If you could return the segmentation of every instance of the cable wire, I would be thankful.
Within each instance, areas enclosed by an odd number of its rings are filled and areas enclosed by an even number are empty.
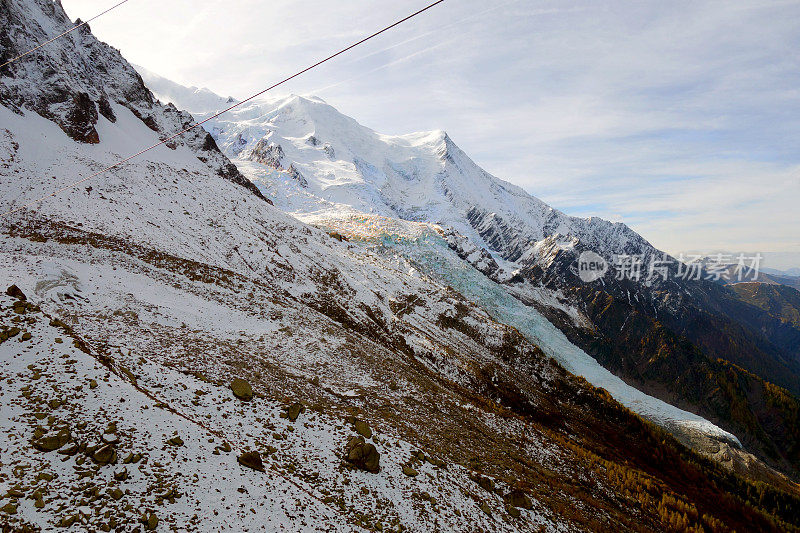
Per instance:
[[[257,93],[223,110],[218,112],[199,122],[165,139],[119,161],[97,172],[72,183],[38,199],[14,208],[2,214],[0,218],[5,217],[13,213],[44,201],[95,177],[151,150],[166,143],[175,138],[241,105],[256,98],[273,89],[321,65],[379,35],[397,26],[445,1],[438,0],[423,8],[364,38],[293,74]]]
[[[11,59],[0,65],[0,69],[28,55],[62,37],[80,28],[103,15],[129,1],[130,0],[122,0],[122,1],[89,19],[81,22],[81,23],[44,42],[32,49]]]

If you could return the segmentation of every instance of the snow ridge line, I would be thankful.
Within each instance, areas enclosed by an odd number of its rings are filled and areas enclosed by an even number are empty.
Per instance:
[[[299,71],[235,104],[204,119],[183,130],[176,133],[161,141],[125,158],[120,161],[84,178],[78,180],[42,197],[0,214],[1,219],[11,214],[42,202],[99,175],[166,143],[175,138],[243,104],[248,102],[281,85],[303,74],[385,32],[397,26],[445,1],[438,0],[423,8],[360,40]]]
[[[56,36],[25,52],[11,59],[0,65],[0,69],[34,52],[58,39],[83,26],[129,1],[130,0],[122,0],[122,1],[89,19],[80,23]]]

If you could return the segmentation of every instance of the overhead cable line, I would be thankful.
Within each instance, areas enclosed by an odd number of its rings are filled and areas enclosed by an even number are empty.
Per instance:
[[[220,111],[165,139],[119,161],[118,162],[88,176],[78,180],[36,200],[27,203],[3,213],[0,217],[4,217],[55,196],[84,182],[108,171],[157,147],[165,144],[179,136],[241,105],[248,102],[281,85],[313,69],[391,29],[445,1],[438,0],[423,8],[360,40],[299,71],[237,103]]]
[[[129,1],[130,0],[122,0],[122,1],[100,13],[89,19],[78,24],[56,36],[21,54],[12,58],[1,65],[0,64],[0,69],[34,52],[58,39],[65,36],[71,32],[80,28],[92,21],[120,6]]]

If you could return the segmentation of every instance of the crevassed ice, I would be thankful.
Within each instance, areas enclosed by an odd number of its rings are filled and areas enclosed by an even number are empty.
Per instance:
[[[411,223],[380,217],[360,216],[345,220],[327,221],[323,225],[342,230],[362,241],[380,244],[386,253],[399,253],[415,264],[420,271],[451,286],[469,299],[479,304],[496,320],[514,327],[573,374],[583,377],[593,385],[604,389],[621,404],[638,414],[668,429],[676,427],[698,432],[741,446],[739,438],[698,415],[678,408],[661,400],[648,395],[624,382],[567,339],[565,335],[534,308],[527,306],[507,292],[503,287],[487,278],[457,256],[438,233],[426,225]]]

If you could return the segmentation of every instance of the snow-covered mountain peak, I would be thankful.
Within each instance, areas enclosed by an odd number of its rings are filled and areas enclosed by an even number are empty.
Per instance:
[[[516,261],[532,244],[555,234],[573,237],[592,247],[599,247],[606,257],[631,251],[631,245],[653,251],[650,245],[626,226],[595,218],[585,219],[565,215],[515,185],[497,178],[482,169],[442,130],[395,135],[382,134],[362,125],[319,98],[292,95],[278,98],[259,98],[210,121],[206,125],[222,150],[283,209],[305,220],[329,219],[359,213],[373,214],[441,225],[466,236],[481,248],[488,248],[498,260]],[[195,103],[198,93],[146,72],[147,84],[160,99],[163,95],[203,119],[213,114],[206,104],[216,102],[216,110],[224,108],[224,98]]]

